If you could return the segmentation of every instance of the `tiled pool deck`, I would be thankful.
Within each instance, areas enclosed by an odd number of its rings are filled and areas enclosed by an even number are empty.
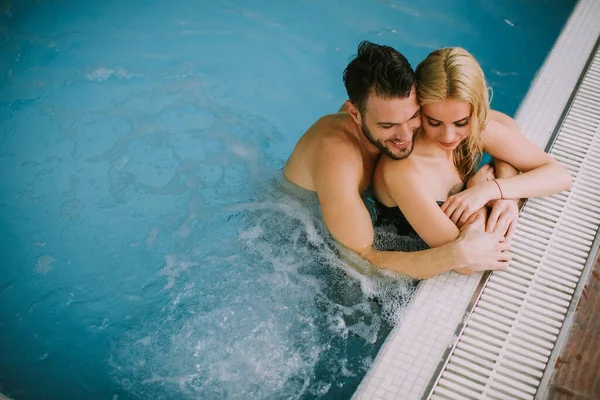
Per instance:
[[[574,320],[570,330],[568,340],[555,364],[555,371],[550,384],[547,399],[552,400],[595,400],[600,399],[600,251],[598,251],[592,272],[588,280],[578,305]]]

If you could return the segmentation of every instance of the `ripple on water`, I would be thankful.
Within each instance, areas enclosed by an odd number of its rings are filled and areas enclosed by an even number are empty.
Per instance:
[[[35,263],[34,267],[34,271],[39,274],[46,274],[53,269],[53,264],[55,260],[50,254],[46,253],[38,257]]]
[[[73,200],[63,203],[60,210],[59,214],[61,219],[65,220],[69,220],[79,215],[84,208],[84,204],[80,201],[74,198]]]

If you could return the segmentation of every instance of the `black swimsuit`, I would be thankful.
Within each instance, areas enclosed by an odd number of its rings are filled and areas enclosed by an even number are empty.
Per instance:
[[[394,226],[398,235],[407,235],[412,233],[416,233],[398,206],[389,207],[383,204],[376,199],[375,202],[377,213],[376,226]],[[445,202],[443,201],[437,201],[437,203],[440,207]]]
[[[416,251],[430,248],[417,234],[401,211],[398,206],[389,207],[381,203],[373,196],[372,202],[375,209],[375,246],[378,250],[389,251]],[[437,204],[441,206],[445,202],[437,200]]]

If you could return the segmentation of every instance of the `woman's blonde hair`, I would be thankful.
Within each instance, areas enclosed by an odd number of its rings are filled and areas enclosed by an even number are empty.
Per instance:
[[[438,49],[429,54],[418,66],[416,70],[417,82],[417,96],[421,106],[449,99],[465,101],[471,105],[471,116],[470,121],[471,131],[467,138],[454,150],[454,162],[463,181],[467,179],[473,171],[476,163],[482,156],[482,142],[481,135],[485,128],[489,109],[488,87],[486,85],[484,74],[479,64],[471,54],[462,48],[455,47]]]

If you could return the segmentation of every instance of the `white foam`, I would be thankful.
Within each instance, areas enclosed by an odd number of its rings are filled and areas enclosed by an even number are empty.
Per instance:
[[[160,312],[136,326],[115,344],[111,359],[118,382],[127,390],[144,398],[226,398],[235,399],[298,398],[308,394],[318,396],[330,395],[339,388],[342,379],[366,371],[373,359],[350,360],[349,348],[368,347],[381,340],[386,323],[400,319],[404,298],[412,292],[406,280],[390,274],[382,274],[363,261],[342,253],[334,246],[316,211],[298,199],[286,197],[235,205],[229,208],[239,221],[236,239],[240,249],[235,253],[230,238],[215,236],[209,250],[184,255],[174,253],[167,255],[157,276],[166,280],[161,292],[170,296]]]
[[[125,68],[119,66],[115,68],[99,67],[92,70],[84,75],[85,80],[92,82],[102,82],[107,80],[114,76],[119,79],[129,79],[135,76],[129,73]]]
[[[158,273],[158,275],[163,275],[167,277],[167,284],[163,288],[163,290],[167,290],[173,288],[175,285],[176,279],[179,275],[185,271],[191,266],[196,266],[200,264],[194,262],[190,262],[182,260],[176,255],[166,255],[165,258],[165,266]]]
[[[53,264],[55,260],[50,254],[46,253],[38,257],[36,260],[34,267],[35,272],[39,274],[46,274],[52,270],[53,266],[52,264]]]

